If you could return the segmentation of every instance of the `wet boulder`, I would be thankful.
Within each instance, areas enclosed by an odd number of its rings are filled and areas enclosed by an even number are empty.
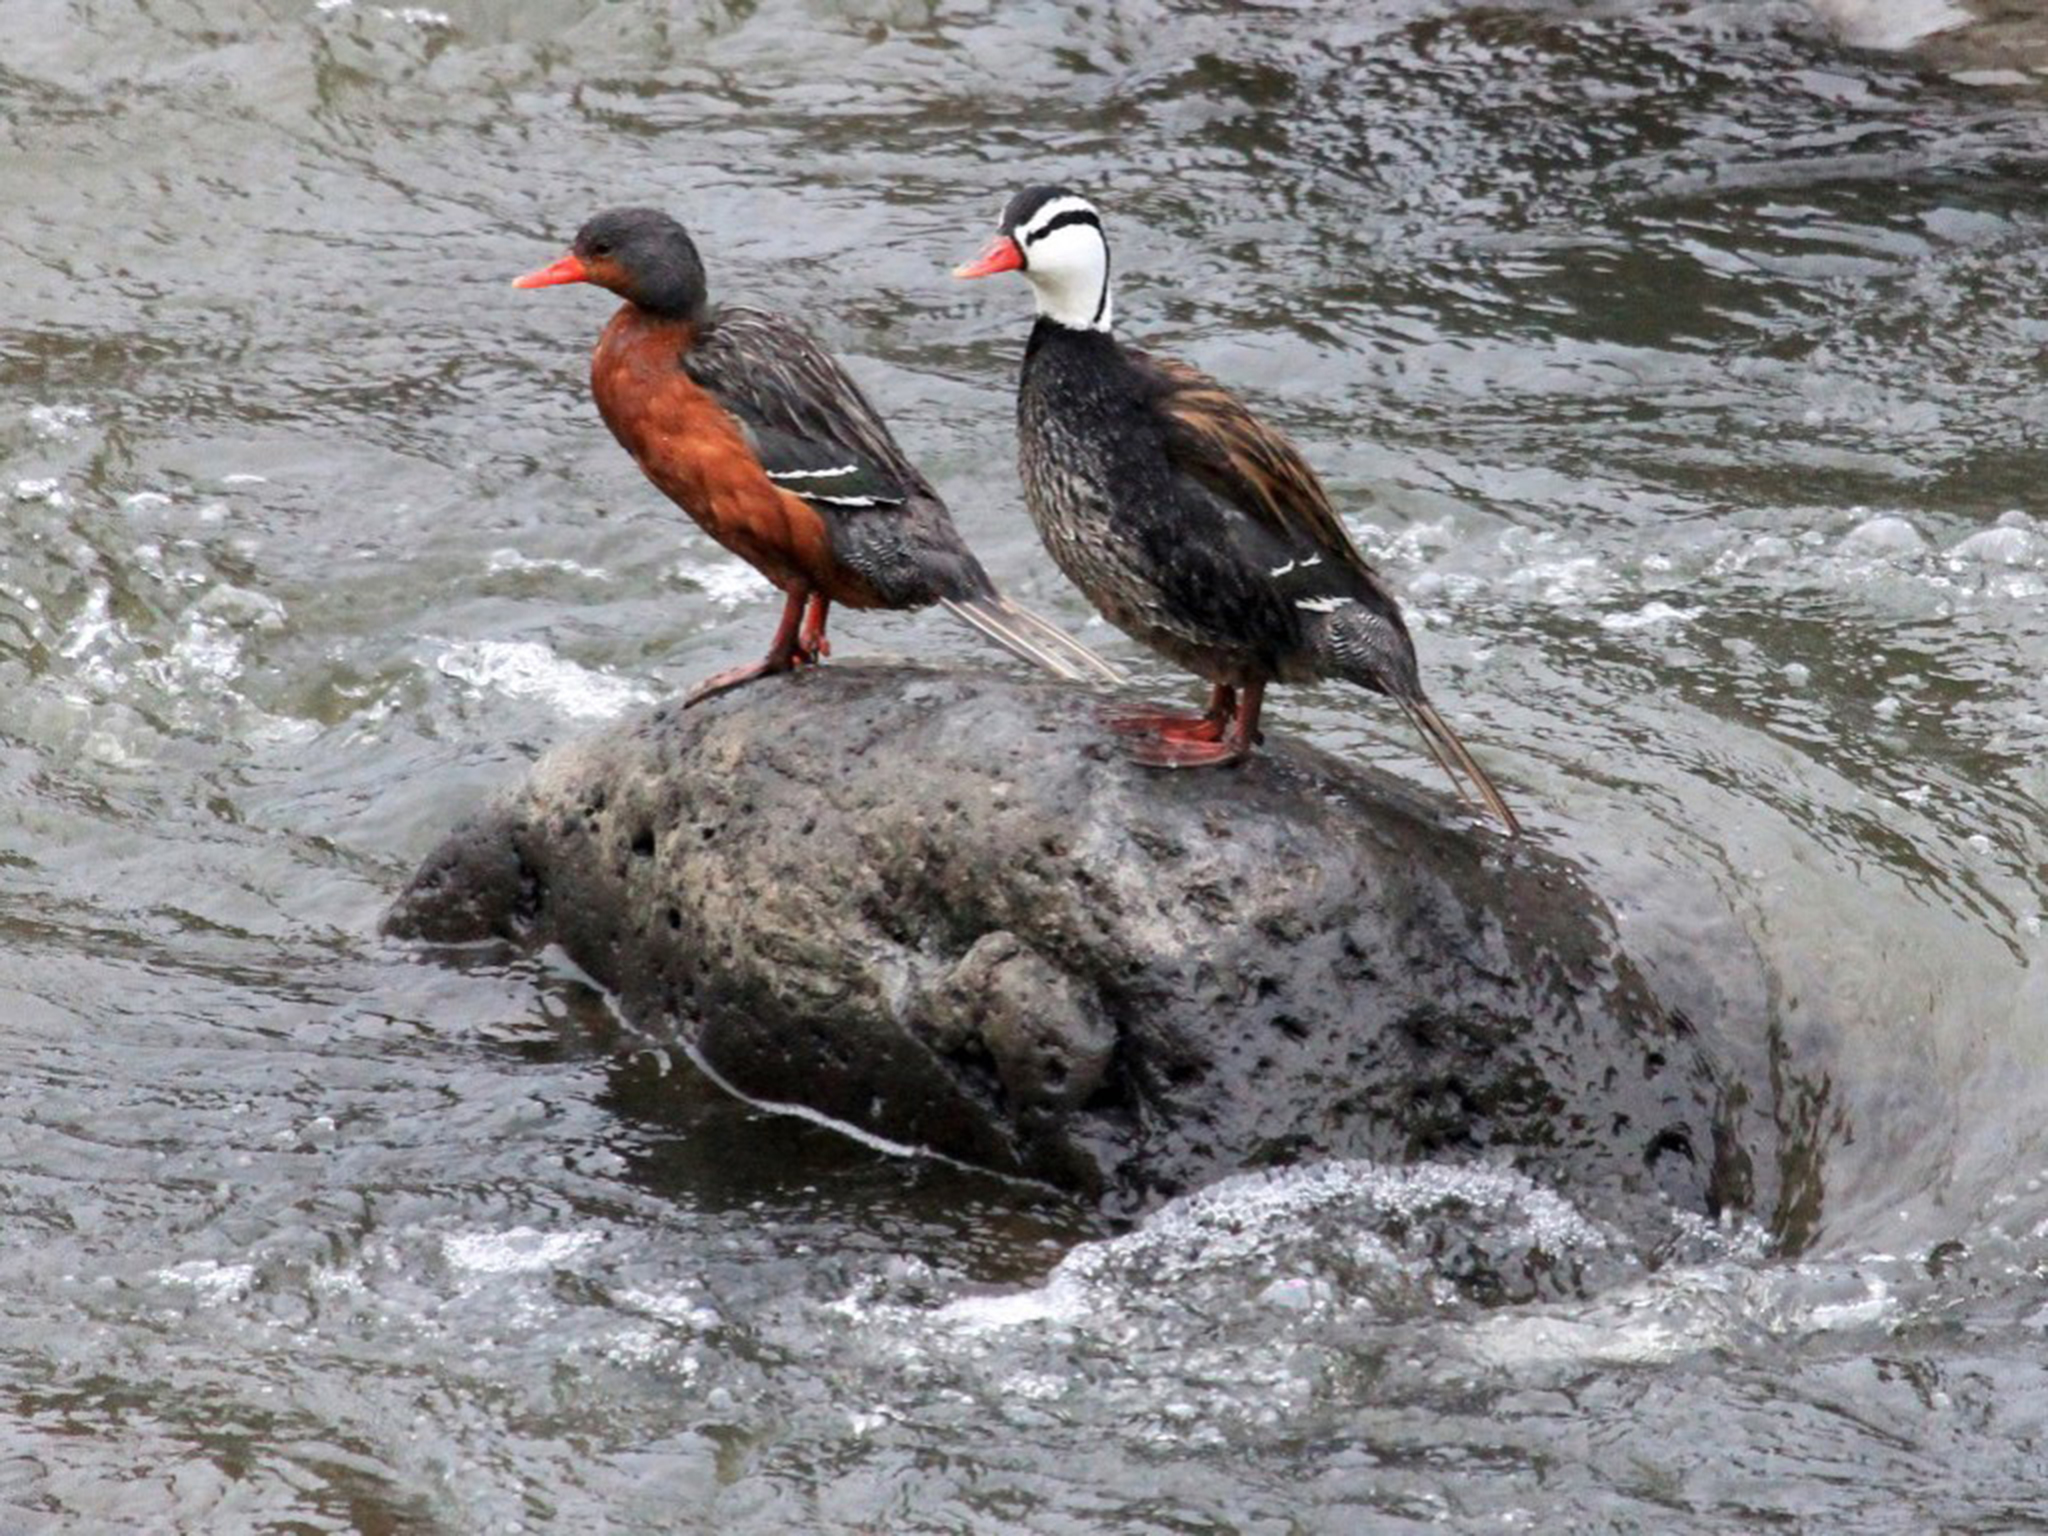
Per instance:
[[[681,1040],[743,1094],[803,1105],[882,1137],[1134,1209],[1240,1169],[1322,1157],[1502,1162],[1599,1208],[1708,1213],[1771,1201],[1763,1099],[1712,1059],[1687,1021],[1664,1008],[1618,946],[1608,917],[1567,862],[1496,834],[1433,791],[1281,738],[1244,768],[1174,773],[1131,766],[1099,722],[1099,694],[983,672],[836,664],[757,684],[686,712],[672,706],[561,749],[429,857],[389,918],[392,932],[427,940],[557,944],[618,997],[624,1017],[652,1036]]]

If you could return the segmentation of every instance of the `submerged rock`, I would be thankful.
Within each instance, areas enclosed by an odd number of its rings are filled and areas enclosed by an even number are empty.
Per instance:
[[[427,860],[388,921],[393,932],[430,940],[556,943],[618,997],[625,1017],[654,1036],[683,1036],[715,1071],[748,1096],[804,1105],[875,1134],[1135,1209],[1239,1169],[1315,1157],[1502,1161],[1600,1203],[1704,1213],[1774,1201],[1763,1095],[1726,1079],[1685,1020],[1666,1012],[1616,945],[1610,920],[1567,865],[1527,843],[1513,844],[1411,784],[1280,739],[1240,770],[1165,773],[1130,766],[1096,720],[1100,698],[1068,687],[979,673],[840,664],[753,686],[685,713],[673,706],[548,755],[524,785],[457,832]]]

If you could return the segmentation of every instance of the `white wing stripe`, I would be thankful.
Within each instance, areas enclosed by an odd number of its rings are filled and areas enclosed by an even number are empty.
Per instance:
[[[856,474],[859,470],[859,465],[850,463],[842,467],[825,469],[796,469],[780,471],[766,471],[769,479],[777,481],[832,478]]]

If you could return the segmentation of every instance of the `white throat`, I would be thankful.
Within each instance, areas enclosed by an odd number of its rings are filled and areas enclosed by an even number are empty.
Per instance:
[[[1108,246],[1091,205],[1079,198],[1058,198],[1040,209],[1013,234],[1025,254],[1025,275],[1034,288],[1038,314],[1066,328],[1109,332],[1114,324]]]

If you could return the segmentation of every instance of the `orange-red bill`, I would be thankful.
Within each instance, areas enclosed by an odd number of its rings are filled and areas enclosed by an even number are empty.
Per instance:
[[[1023,268],[1025,264],[1023,253],[1015,240],[1007,235],[997,235],[976,259],[954,269],[952,276],[964,279],[978,278]]]
[[[570,253],[549,266],[515,278],[512,284],[515,288],[528,289],[570,283],[589,281],[589,272],[580,259]]]

